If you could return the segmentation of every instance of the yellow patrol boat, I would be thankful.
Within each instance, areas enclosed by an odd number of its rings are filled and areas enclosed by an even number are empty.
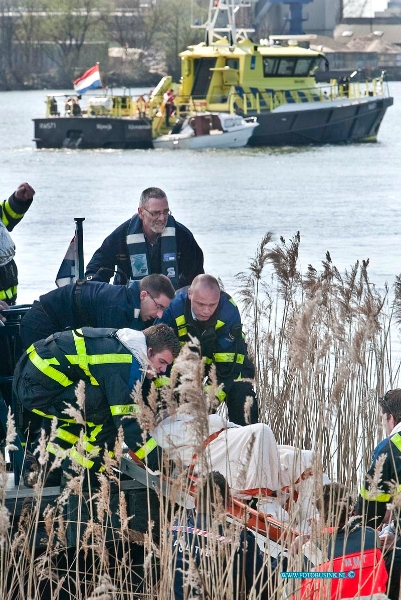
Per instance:
[[[203,26],[206,31],[206,41],[188,48],[180,54],[182,69],[181,81],[176,85],[169,76],[163,78],[148,98],[142,96],[135,98],[128,94],[120,95],[86,96],[82,101],[86,104],[77,116],[73,111],[59,110],[55,96],[47,96],[47,117],[35,119],[35,140],[38,148],[76,147],[81,148],[142,148],[153,147],[153,140],[172,134],[178,136],[190,116],[202,114],[238,115],[244,118],[253,117],[258,123],[248,141],[250,146],[297,145],[375,141],[386,109],[393,104],[384,76],[368,81],[363,81],[356,70],[348,77],[332,80],[325,84],[317,83],[315,75],[322,64],[328,69],[328,61],[323,53],[304,46],[311,41],[311,36],[274,36],[256,43],[249,36],[254,30],[236,27],[236,17],[238,10],[246,5],[243,0],[210,0],[208,19]]]
[[[182,65],[182,75],[175,103],[178,118],[192,111],[202,111],[235,113],[245,117],[255,116],[259,124],[248,142],[250,146],[316,144],[370,141],[375,140],[386,109],[394,103],[383,76],[371,81],[361,81],[357,70],[348,77],[318,85],[314,76],[322,63],[328,71],[328,62],[323,53],[306,47],[313,36],[274,36],[256,43],[248,37],[254,30],[236,28],[236,15],[239,8],[245,6],[241,0],[210,0],[208,20],[203,26],[206,30],[206,41],[188,48],[180,54]],[[163,123],[163,105],[153,120],[153,135]],[[163,92],[171,85],[171,81],[164,80],[154,92]]]

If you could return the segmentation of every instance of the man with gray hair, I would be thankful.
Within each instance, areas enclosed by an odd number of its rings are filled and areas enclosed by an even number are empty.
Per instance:
[[[114,230],[95,253],[87,266],[86,275],[97,281],[108,282],[117,268],[113,284],[124,284],[130,280],[139,280],[152,273],[160,273],[166,275],[171,281],[175,289],[190,285],[197,275],[203,273],[203,253],[190,231],[183,225],[175,220],[170,211],[166,193],[159,188],[153,187],[144,190],[141,195],[137,214]]]

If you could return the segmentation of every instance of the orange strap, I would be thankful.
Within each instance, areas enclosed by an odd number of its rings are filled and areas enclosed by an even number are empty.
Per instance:
[[[130,456],[133,460],[135,462],[139,465],[145,468],[145,464],[142,460],[138,458],[133,450],[129,449],[129,454]]]
[[[210,435],[203,443],[203,449],[207,449],[205,448],[225,430],[223,429],[220,430]],[[188,473],[192,473],[195,468],[196,464],[197,457],[197,453],[194,453],[190,464],[188,468]]]
[[[274,495],[275,493],[274,491],[268,488],[250,488],[252,489],[240,490],[239,489],[239,493],[249,495],[253,497],[259,497],[257,496],[265,497],[269,497]]]

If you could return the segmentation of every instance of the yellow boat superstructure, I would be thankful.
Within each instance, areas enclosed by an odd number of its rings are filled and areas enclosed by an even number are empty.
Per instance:
[[[135,135],[140,139],[140,147],[153,143],[151,139],[167,133],[174,127],[173,133],[178,133],[182,117],[201,112],[236,114],[255,117],[259,123],[248,143],[252,145],[291,145],[317,143],[338,143],[375,140],[382,119],[387,108],[393,104],[383,74],[377,79],[364,81],[356,70],[350,76],[332,80],[323,84],[317,83],[315,75],[322,63],[328,68],[327,60],[322,52],[305,47],[312,36],[276,36],[256,43],[247,37],[251,30],[237,28],[235,22],[237,8],[243,6],[243,0],[210,0],[209,15],[205,25],[207,42],[191,46],[181,53],[181,78],[179,84],[173,84],[171,76],[163,77],[149,97],[111,94],[92,100],[89,96],[82,112],[84,118],[138,119]],[[118,133],[118,122],[102,123],[92,127],[103,131],[103,146],[118,147],[135,147],[135,141],[130,132],[135,126],[124,124],[124,136]],[[89,136],[88,148],[97,142],[88,125],[72,131],[75,137],[82,135],[82,145]],[[60,129],[60,124],[37,123],[42,142],[47,126]],[[173,109],[167,93],[171,89],[175,95]],[[47,118],[51,118],[51,97],[47,102]],[[106,140],[107,127],[112,128],[114,137]],[[166,101],[172,111],[171,120],[166,114]],[[148,142],[140,132],[148,127]],[[72,128],[65,124],[66,136]],[[51,133],[46,133],[47,138],[51,139]]]

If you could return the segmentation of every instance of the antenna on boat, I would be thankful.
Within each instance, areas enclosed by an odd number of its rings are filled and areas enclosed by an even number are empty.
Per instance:
[[[231,46],[243,39],[248,39],[248,33],[254,33],[256,29],[250,28],[237,28],[236,23],[236,14],[240,8],[247,8],[251,6],[250,0],[209,0],[209,7],[207,21],[201,25],[192,25],[193,28],[202,28],[206,30],[206,43],[211,46],[226,39]]]

